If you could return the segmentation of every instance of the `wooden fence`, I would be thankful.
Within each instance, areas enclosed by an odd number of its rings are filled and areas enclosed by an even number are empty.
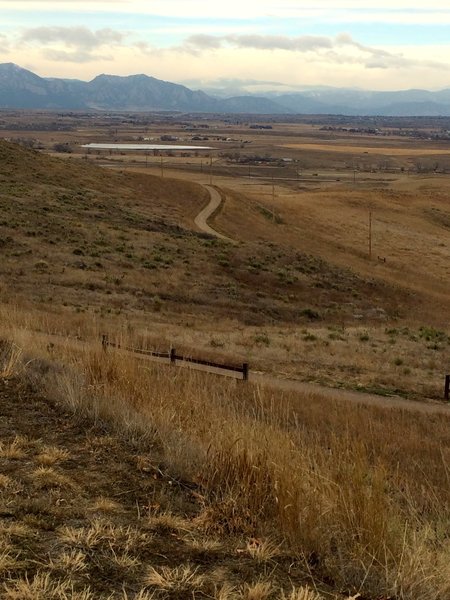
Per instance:
[[[120,344],[109,341],[108,336],[104,334],[102,337],[102,345],[104,350],[106,351],[108,347],[126,350],[127,351],[133,353],[150,357],[160,358],[169,360],[171,365],[176,365],[177,362],[182,362],[219,369],[223,371],[228,371],[234,373],[242,374],[242,380],[248,381],[249,375],[249,363],[244,363],[240,366],[218,363],[212,361],[183,356],[177,354],[175,349],[171,348],[169,352],[161,352],[135,348],[124,346]],[[225,375],[225,373],[217,373],[220,374]]]

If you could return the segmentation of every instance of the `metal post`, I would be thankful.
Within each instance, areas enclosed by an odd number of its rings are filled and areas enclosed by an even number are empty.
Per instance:
[[[176,350],[173,348],[171,348],[170,353],[170,360],[171,364],[175,364],[176,360]]]
[[[446,375],[445,379],[445,383],[444,396],[445,400],[450,400],[450,375]]]
[[[244,381],[248,381],[249,375],[249,364],[247,363],[243,363],[243,370],[242,368],[243,375],[243,379]]]

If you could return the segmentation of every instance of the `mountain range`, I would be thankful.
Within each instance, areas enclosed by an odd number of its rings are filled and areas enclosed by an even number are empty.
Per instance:
[[[215,113],[280,114],[321,114],[403,116],[450,116],[450,89],[434,92],[417,89],[403,91],[379,92],[356,89],[321,87],[304,89],[298,92],[283,93],[271,92],[255,95],[250,93],[228,97],[192,90],[185,86],[164,81],[142,74],[123,77],[103,74],[88,82],[70,79],[43,78],[12,63],[0,64],[0,109],[111,110],[142,111],[169,111]]]

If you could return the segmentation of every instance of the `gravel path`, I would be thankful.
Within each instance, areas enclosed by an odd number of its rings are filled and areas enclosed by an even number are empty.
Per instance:
[[[211,186],[207,185],[202,186],[210,193],[210,202],[197,216],[194,220],[196,226],[202,231],[209,234],[224,240],[232,242],[233,240],[213,229],[207,222],[207,221],[221,205],[222,201],[221,196],[217,190]]]

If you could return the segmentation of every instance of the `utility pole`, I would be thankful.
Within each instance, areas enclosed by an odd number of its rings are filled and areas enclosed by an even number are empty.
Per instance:
[[[272,208],[273,222],[275,222],[275,189],[274,178],[272,175]]]

